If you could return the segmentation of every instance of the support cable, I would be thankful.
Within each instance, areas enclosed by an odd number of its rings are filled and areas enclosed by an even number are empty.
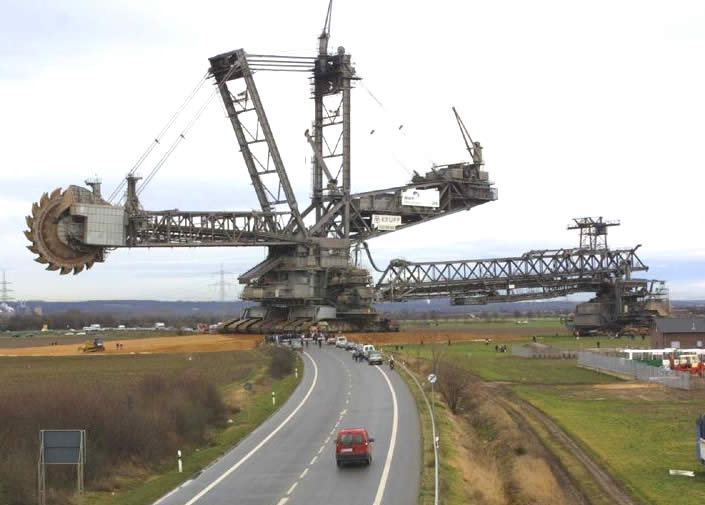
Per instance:
[[[407,141],[412,143],[414,148],[418,149],[420,145],[425,145],[421,142],[413,142],[411,138],[407,135],[405,126],[403,122],[399,122],[398,118],[394,117],[392,113],[388,110],[379,98],[373,93],[365,82],[361,80],[359,84],[387,116],[387,120],[390,126],[394,128],[392,129],[403,136]],[[421,153],[429,164],[433,166],[435,163],[429,153],[425,151],[421,152]],[[406,166],[392,153],[392,155],[397,163],[410,175],[411,174]]]
[[[236,65],[232,65],[229,70],[217,85],[207,100],[203,104],[194,116],[178,136],[167,151],[140,185],[137,191],[138,197],[156,175],[163,165],[179,144],[185,137],[188,132],[193,126],[213,99],[219,92],[222,86],[224,86],[236,69]]]
[[[200,79],[198,83],[191,93],[187,98],[172,116],[166,124],[161,130],[132,168],[128,173],[128,176],[133,175],[153,150],[160,142],[162,137],[163,137],[179,116],[188,105],[206,81],[210,73],[206,72],[204,76]],[[125,179],[123,179],[116,189],[111,194],[107,201],[112,202],[122,191],[126,183]]]
[[[193,126],[200,117],[206,108],[217,94],[219,90],[217,87],[211,94],[184,129],[179,135],[159,161],[140,185],[137,191],[137,195],[140,195],[141,193],[156,175],[160,169],[179,144],[183,140],[184,140],[187,133]]]

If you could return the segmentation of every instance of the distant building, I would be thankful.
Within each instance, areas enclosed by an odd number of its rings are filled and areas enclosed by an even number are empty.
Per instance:
[[[651,333],[652,347],[657,348],[701,348],[705,347],[705,318],[663,318],[656,319]]]
[[[6,303],[2,302],[1,304],[0,302],[0,317],[9,317],[15,314],[15,310],[10,306]]]

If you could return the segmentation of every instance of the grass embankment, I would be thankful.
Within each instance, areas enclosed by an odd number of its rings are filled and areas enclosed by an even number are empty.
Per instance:
[[[443,388],[443,370],[450,365],[442,361],[439,365],[439,380],[435,398],[435,410],[438,430],[440,437],[440,488],[441,502],[447,505],[466,504],[489,505],[524,504],[561,505],[572,503],[561,488],[561,483],[552,473],[552,463],[544,448],[536,437],[527,432],[523,423],[514,419],[496,405],[491,395],[482,384],[466,376],[467,387],[463,393],[465,400],[461,402],[461,410],[454,416],[438,390]],[[424,435],[423,464],[419,504],[426,505],[433,503],[433,454],[428,409],[415,384],[407,380],[414,393],[421,416]],[[413,360],[410,366],[421,381],[430,370],[431,362],[423,360]],[[462,370],[457,370],[453,373],[468,374]]]
[[[656,505],[675,503],[687,505],[701,503],[705,490],[705,473],[695,460],[693,426],[696,416],[703,411],[705,392],[672,390],[658,385],[621,381],[610,376],[578,368],[575,360],[513,358],[510,353],[495,353],[493,341],[489,346],[475,342],[459,343],[453,342],[451,346],[443,345],[442,352],[474,374],[486,380],[505,383],[516,394],[548,414],[633,495],[643,503]],[[551,437],[541,424],[529,419],[529,424],[579,484],[582,491],[596,504],[610,503],[576,459]],[[599,337],[575,339],[569,336],[554,337],[540,337],[537,341],[563,348],[595,347],[597,339],[601,341],[601,346],[639,347],[642,339],[614,340]],[[405,345],[402,356],[431,359],[431,345]],[[696,478],[669,476],[668,469],[695,470]]]
[[[422,431],[421,473],[418,505],[433,505],[434,501],[435,479],[435,470],[431,416],[423,396],[416,383],[403,368],[399,367],[400,376],[404,379],[415,400],[420,420]],[[442,501],[443,505],[464,505],[468,503],[461,476],[452,463],[456,457],[454,444],[442,444],[439,457],[440,464],[439,473]],[[441,440],[453,440],[453,433],[445,406],[434,399],[434,405],[438,434]],[[423,384],[423,378],[420,374],[410,370],[410,373],[414,373],[418,381]]]
[[[239,440],[272,412],[271,391],[276,391],[280,406],[298,382],[290,373],[276,380],[268,373],[271,357],[260,351],[236,351],[234,352],[122,356],[47,358],[4,358],[0,370],[2,405],[11,411],[0,431],[1,445],[18,450],[4,452],[0,463],[16,480],[1,478],[0,502],[12,504],[29,503],[36,492],[36,451],[37,431],[42,428],[87,428],[87,453],[90,464],[86,466],[86,485],[88,492],[82,503],[99,504],[148,504],[210,462]],[[67,503],[72,488],[70,474],[50,468],[47,485],[52,491],[49,497],[53,503]],[[178,448],[183,452],[184,473],[177,474],[175,452]],[[252,392],[246,393],[241,387],[246,381],[253,384]]]

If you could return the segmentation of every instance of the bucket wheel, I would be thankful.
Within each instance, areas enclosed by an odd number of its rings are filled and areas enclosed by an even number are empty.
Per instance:
[[[26,217],[26,222],[29,229],[24,232],[31,245],[27,246],[30,251],[37,255],[36,262],[47,265],[46,269],[52,271],[60,271],[61,276],[72,272],[76,275],[85,269],[91,268],[96,261],[103,261],[104,248],[86,245],[70,239],[70,230],[80,222],[75,224],[70,214],[70,209],[75,197],[75,192],[73,187],[63,193],[59,187],[50,194],[44,193],[38,203],[32,204],[32,215]]]

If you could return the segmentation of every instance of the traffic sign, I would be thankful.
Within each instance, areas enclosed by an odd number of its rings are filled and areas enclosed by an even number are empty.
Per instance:
[[[437,380],[437,376],[434,374],[432,373],[428,375],[427,379],[429,383],[434,384]]]

